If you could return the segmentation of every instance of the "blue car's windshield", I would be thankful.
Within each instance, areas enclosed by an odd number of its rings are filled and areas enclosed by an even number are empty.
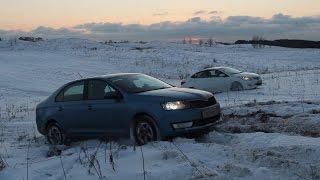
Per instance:
[[[128,74],[130,75],[125,75],[109,78],[109,81],[116,86],[125,91],[131,93],[136,93],[150,91],[155,90],[168,88],[172,87],[172,86],[164,82],[152,77],[146,75],[140,74]]]

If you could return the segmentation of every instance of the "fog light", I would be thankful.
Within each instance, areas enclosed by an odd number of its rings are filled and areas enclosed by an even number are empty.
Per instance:
[[[174,128],[175,129],[179,129],[192,127],[193,123],[194,122],[186,122],[184,123],[178,123],[172,124]]]

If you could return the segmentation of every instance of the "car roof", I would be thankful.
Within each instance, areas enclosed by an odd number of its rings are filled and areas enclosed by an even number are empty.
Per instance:
[[[142,73],[115,73],[113,74],[108,74],[104,75],[96,76],[86,78],[82,78],[71,82],[73,82],[86,80],[93,79],[107,79],[111,78],[116,77],[127,75],[137,75]]]
[[[109,79],[110,78],[122,76],[127,75],[138,75],[142,73],[115,73],[113,74],[109,74],[100,76],[92,77],[93,78]],[[89,79],[91,79],[90,77]]]
[[[217,70],[221,69],[230,68],[228,67],[224,67],[220,66],[222,67],[213,67],[203,69],[205,70],[214,70],[219,69]]]

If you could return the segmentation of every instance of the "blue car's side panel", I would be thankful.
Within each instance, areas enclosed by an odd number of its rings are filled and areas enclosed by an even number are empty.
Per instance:
[[[95,132],[98,134],[117,134],[115,135],[125,134],[126,121],[128,120],[129,116],[127,110],[128,110],[127,103],[124,102],[126,101],[121,101],[113,99],[107,99],[105,100],[89,100],[84,102],[86,105],[90,107],[90,110],[87,115],[89,116],[88,122],[90,123],[90,128],[91,132]]]

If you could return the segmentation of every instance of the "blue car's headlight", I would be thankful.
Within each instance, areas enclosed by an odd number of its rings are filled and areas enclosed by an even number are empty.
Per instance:
[[[184,101],[176,101],[172,102],[167,102],[163,104],[162,103],[162,107],[166,110],[176,110],[185,109],[190,107],[190,104],[188,102]]]

